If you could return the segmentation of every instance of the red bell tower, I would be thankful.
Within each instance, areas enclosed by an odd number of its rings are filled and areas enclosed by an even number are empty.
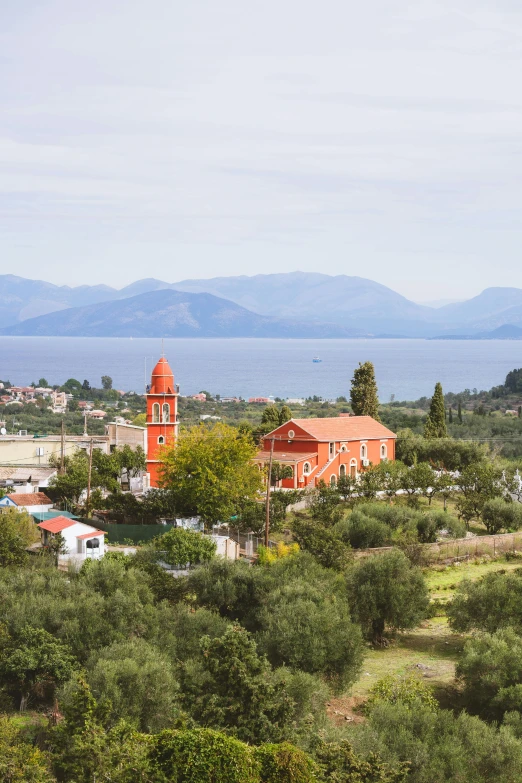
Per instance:
[[[158,487],[160,459],[158,458],[160,449],[166,445],[173,445],[176,441],[178,426],[177,399],[179,392],[179,387],[175,386],[173,373],[166,359],[161,357],[152,371],[151,383],[147,390],[146,396],[147,406],[147,470],[151,487]]]

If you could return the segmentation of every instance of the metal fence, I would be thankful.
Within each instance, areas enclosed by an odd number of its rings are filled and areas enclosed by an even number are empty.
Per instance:
[[[113,524],[101,523],[95,522],[96,526],[107,533],[107,543],[112,544],[117,544],[131,542],[134,544],[149,541],[158,536],[165,534],[176,526],[172,524],[136,525],[122,524]],[[87,524],[92,524],[92,520],[86,520]]]
[[[522,551],[522,530],[514,533],[468,537],[460,539],[454,539],[426,544],[418,544],[422,548],[423,560],[427,563],[434,564],[485,556],[495,557],[510,552]],[[394,547],[378,547],[380,548],[354,550],[355,556],[364,557],[389,551]]]

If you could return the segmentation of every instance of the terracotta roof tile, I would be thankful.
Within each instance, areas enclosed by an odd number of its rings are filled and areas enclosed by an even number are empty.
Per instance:
[[[101,535],[106,535],[105,531],[97,530],[98,529],[94,529],[90,532],[75,537],[80,540],[84,540]]]
[[[292,419],[291,421],[319,441],[336,441],[387,438],[396,438],[395,434],[370,416],[354,416],[350,417]],[[282,428],[277,428],[276,432]]]
[[[39,528],[47,531],[53,533],[57,533],[78,523],[74,520],[61,516],[54,518],[50,520],[45,521],[37,525]]]
[[[23,506],[52,505],[53,501],[42,492],[37,492],[33,493],[11,493],[8,495],[9,499],[15,502],[17,506]]]

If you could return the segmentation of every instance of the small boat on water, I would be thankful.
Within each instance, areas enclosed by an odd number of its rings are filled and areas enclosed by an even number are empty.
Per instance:
[[[319,357],[313,357],[313,363],[321,363],[322,361],[323,360]]]

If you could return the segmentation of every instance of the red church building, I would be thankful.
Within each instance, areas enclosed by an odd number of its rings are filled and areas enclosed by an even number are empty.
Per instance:
[[[166,359],[161,357],[152,371],[151,383],[146,392],[147,414],[147,471],[149,478],[149,486],[158,487],[160,459],[159,452],[163,446],[175,444],[177,436],[178,422],[177,403],[179,392],[179,387],[175,385],[173,373]]]
[[[340,476],[349,475],[356,477],[365,468],[385,460],[394,460],[396,435],[370,416],[341,416],[336,418],[291,419],[264,437],[262,450],[256,455],[255,460],[260,466],[268,463],[273,439],[273,461],[292,468],[292,477],[283,479],[280,485],[285,488],[302,488],[316,485],[321,481],[335,485]]]

